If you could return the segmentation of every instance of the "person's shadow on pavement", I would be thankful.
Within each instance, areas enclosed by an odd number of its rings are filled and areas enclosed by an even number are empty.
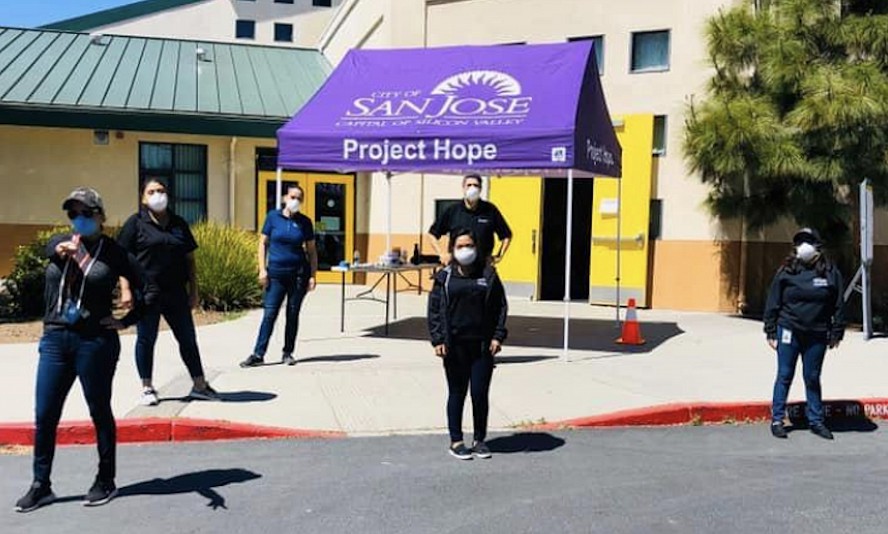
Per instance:
[[[196,493],[209,499],[208,506],[215,510],[219,508],[227,509],[224,497],[214,489],[226,485],[246,482],[261,478],[260,474],[240,468],[232,469],[213,469],[183,474],[167,479],[157,478],[121,487],[119,491],[119,497],[126,497],[142,495],[168,495],[192,493]]]
[[[521,453],[548,452],[565,445],[565,440],[547,433],[539,432],[522,432],[506,436],[498,437],[488,440],[486,443],[491,452],[496,453]]]

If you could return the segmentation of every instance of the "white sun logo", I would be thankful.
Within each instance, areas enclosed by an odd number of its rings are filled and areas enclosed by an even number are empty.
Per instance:
[[[486,70],[476,70],[453,75],[437,85],[430,93],[436,95],[453,95],[458,94],[463,90],[472,87],[483,86],[495,92],[497,96],[517,96],[521,94],[521,84],[513,77],[500,71]]]

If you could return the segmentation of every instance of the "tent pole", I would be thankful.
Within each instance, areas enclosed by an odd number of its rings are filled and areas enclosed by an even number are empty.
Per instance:
[[[387,224],[386,247],[385,253],[388,254],[392,249],[391,245],[392,223],[392,194],[391,181],[392,173],[387,171],[385,174],[387,186]]]
[[[617,219],[617,244],[616,267],[616,275],[615,280],[616,286],[615,303],[617,328],[621,327],[621,262],[622,234],[621,230],[622,220],[622,178],[618,178],[618,190]]]
[[[283,196],[282,185],[282,167],[277,166],[276,171],[276,182],[274,210],[280,208],[282,196]]]
[[[563,361],[569,362],[569,332],[570,310],[571,270],[572,248],[572,230],[573,208],[573,170],[568,168],[567,193],[566,226],[565,261],[564,292],[564,322],[563,345]]]

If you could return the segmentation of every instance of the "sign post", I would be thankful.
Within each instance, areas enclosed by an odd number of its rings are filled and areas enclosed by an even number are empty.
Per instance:
[[[861,264],[854,277],[848,285],[844,297],[846,302],[854,290],[861,293],[863,329],[864,338],[869,341],[873,336],[872,310],[871,303],[871,268],[873,260],[874,222],[874,207],[872,186],[866,178],[861,184],[859,194],[860,216],[860,252]]]

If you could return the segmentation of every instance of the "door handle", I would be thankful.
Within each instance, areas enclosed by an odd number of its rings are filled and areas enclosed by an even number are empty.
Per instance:
[[[537,249],[537,231],[538,230],[534,229],[531,232],[531,242],[532,254],[536,255]]]

